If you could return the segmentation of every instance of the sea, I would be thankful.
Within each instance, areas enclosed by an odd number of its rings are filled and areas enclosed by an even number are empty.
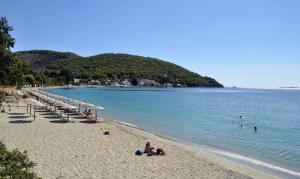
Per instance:
[[[105,118],[130,124],[147,131],[200,149],[205,152],[222,157],[229,160],[284,178],[300,178],[300,90],[272,89],[209,88],[110,88],[106,87],[98,88],[80,88],[51,88],[47,89],[48,92],[98,105],[106,108],[99,113]]]

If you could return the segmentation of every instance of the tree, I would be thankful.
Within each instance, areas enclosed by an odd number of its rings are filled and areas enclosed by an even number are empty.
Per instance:
[[[8,178],[29,179],[37,179],[39,178],[32,170],[35,165],[36,165],[34,162],[30,161],[28,155],[26,151],[22,152],[18,151],[19,150],[8,151],[4,143],[0,141],[0,178],[8,179]]]
[[[2,113],[2,103],[4,102],[5,98],[5,93],[4,92],[0,92],[0,110]],[[4,112],[4,109],[3,110]]]
[[[8,25],[8,21],[7,21],[6,17],[1,17],[0,24],[0,53],[6,52],[4,51],[10,51],[10,48],[13,47],[14,47],[15,39],[11,37],[12,36],[8,33],[13,30],[13,27]],[[3,54],[0,54],[1,55]]]
[[[13,85],[17,81],[13,80],[10,80],[11,77],[15,75],[14,70],[15,60],[13,57],[13,55],[10,50],[11,47],[14,47],[15,39],[11,37],[12,36],[8,33],[13,30],[13,27],[9,26],[6,17],[1,17],[0,22],[0,85]]]
[[[133,86],[137,86],[138,85],[138,81],[137,78],[133,78],[131,79],[131,83]]]
[[[26,75],[25,76],[25,82],[29,84],[34,85],[35,83],[35,77],[33,75],[29,74],[28,74]]]
[[[65,69],[65,68],[60,71],[60,76],[62,77],[65,84],[70,82],[73,81],[74,77],[72,73],[69,69]]]

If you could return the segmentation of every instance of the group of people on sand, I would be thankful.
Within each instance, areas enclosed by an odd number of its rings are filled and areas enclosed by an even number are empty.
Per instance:
[[[163,149],[161,148],[154,149],[156,148],[152,146],[151,146],[149,141],[148,141],[145,146],[144,153],[145,153],[149,156],[156,155],[161,155],[161,156],[165,155],[165,153]]]

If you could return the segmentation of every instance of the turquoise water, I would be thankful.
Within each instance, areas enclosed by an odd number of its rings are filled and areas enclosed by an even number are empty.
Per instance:
[[[49,92],[103,106],[105,109],[102,113],[103,116],[114,119],[133,124],[146,130],[155,133],[174,139],[201,146],[209,146],[215,149],[224,155],[236,158],[294,175],[300,177],[300,91],[292,90],[268,90],[246,89],[210,89],[196,88],[174,89],[136,88],[72,88],[70,89],[48,89]],[[259,127],[255,133],[254,126]],[[239,126],[243,124],[243,129]],[[239,116],[243,116],[242,120]]]

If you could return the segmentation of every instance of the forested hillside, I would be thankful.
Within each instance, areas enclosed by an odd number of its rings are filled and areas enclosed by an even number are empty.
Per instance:
[[[195,86],[204,87],[223,87],[217,81],[209,77],[204,77],[198,74],[191,72],[184,68],[172,63],[153,58],[126,54],[104,54],[88,57],[81,57],[73,53],[67,52],[60,52],[41,50],[35,50],[31,51],[15,52],[17,59],[28,62],[36,70],[50,78],[60,79],[58,81],[67,83],[74,78],[78,78],[90,80],[99,80],[103,82],[106,80],[118,81],[126,79],[132,80],[149,79],[154,80],[160,83],[170,83],[175,85],[180,84],[184,86],[195,87]]]

